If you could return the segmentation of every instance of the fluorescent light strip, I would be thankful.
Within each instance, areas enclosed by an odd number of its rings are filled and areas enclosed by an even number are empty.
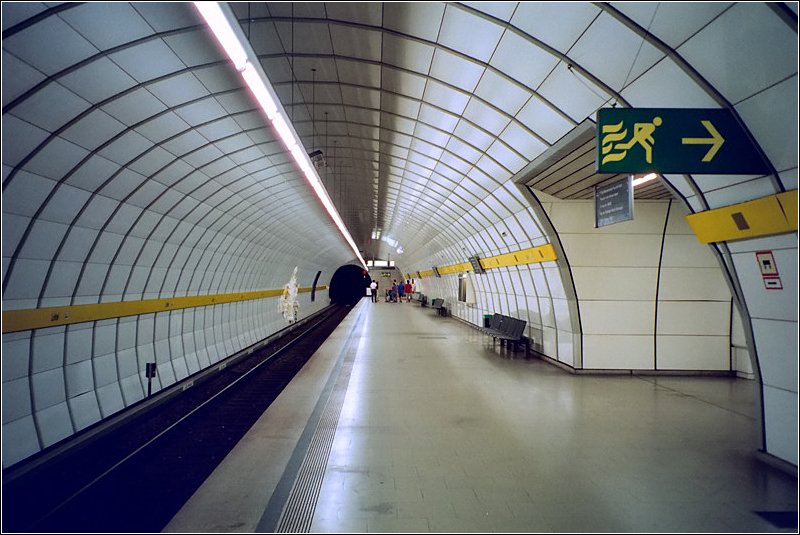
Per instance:
[[[272,121],[278,113],[277,106],[268,91],[256,68],[248,60],[244,69],[241,74],[269,119]]]
[[[214,2],[195,2],[195,6],[208,25],[223,48],[233,63],[237,71],[244,71],[247,61],[247,54],[242,45],[240,40],[235,33],[218,3]]]
[[[237,24],[232,24],[236,19],[230,12],[230,8],[215,2],[194,2],[195,6],[208,25],[253,94],[286,148],[291,154],[296,163],[349,245],[364,268],[368,267],[326,191],[302,144],[287,121],[283,111],[266,76],[259,67],[258,61],[247,40],[240,36],[241,31]]]
[[[653,180],[657,178],[658,175],[655,173],[649,173],[643,177],[634,179],[632,182],[632,186],[635,187],[639,185]]]

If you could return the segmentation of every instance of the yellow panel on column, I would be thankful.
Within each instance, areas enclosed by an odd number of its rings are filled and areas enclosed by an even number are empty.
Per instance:
[[[770,196],[734,205],[697,213],[687,216],[687,221],[701,243],[709,243],[726,241],[772,235],[797,231],[797,189],[789,192]]]

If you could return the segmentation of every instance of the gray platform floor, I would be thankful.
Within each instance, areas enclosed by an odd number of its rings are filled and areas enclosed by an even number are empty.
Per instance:
[[[307,491],[299,509],[309,516],[303,530],[327,532],[797,532],[779,528],[757,515],[755,511],[797,511],[797,480],[754,459],[758,443],[754,382],[742,379],[686,377],[581,376],[570,374],[544,361],[501,349],[473,328],[414,303],[372,303],[362,300],[263,416],[163,531],[168,532],[238,532],[275,531],[310,436],[323,437],[324,425],[316,426],[322,408],[340,408],[316,472],[295,484]],[[344,382],[339,403],[334,395],[336,378]]]

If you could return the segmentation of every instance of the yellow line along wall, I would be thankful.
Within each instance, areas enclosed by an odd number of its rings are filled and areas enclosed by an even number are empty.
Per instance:
[[[160,312],[254,300],[280,296],[284,290],[263,290],[251,292],[240,292],[200,296],[192,296],[132,301],[128,301],[18,310],[3,311],[3,334],[7,333],[95,321]],[[312,288],[299,288],[298,293],[310,293]],[[317,291],[325,291],[328,286],[320,286]]]
[[[490,269],[550,261],[555,261],[557,257],[554,247],[550,243],[546,245],[503,254],[485,258],[480,260],[481,266],[485,269]],[[441,275],[457,273],[462,273],[473,270],[472,265],[468,262],[464,262],[437,268]],[[419,276],[422,278],[434,276],[433,270],[419,271]]]
[[[277,332],[288,325],[279,309],[279,300],[270,297],[184,308],[173,307],[164,311],[14,332],[3,335],[3,395],[17,402],[4,407],[4,433],[16,438],[4,444],[4,466],[8,466],[142,400],[147,393],[146,363],[156,363],[157,373],[151,385],[155,393],[207,368]],[[313,303],[307,291],[300,295],[300,317],[305,318],[328,305],[327,293],[317,295]]]

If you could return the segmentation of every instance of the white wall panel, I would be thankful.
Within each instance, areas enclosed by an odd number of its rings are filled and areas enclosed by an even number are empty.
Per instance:
[[[731,296],[730,290],[719,267],[703,268],[675,267],[677,268],[662,268],[658,292],[659,301],[681,300],[692,301],[708,300],[719,301],[729,301]]]
[[[652,336],[655,319],[655,307],[653,302],[623,301],[580,301],[580,308],[581,318],[584,335],[648,335]]]
[[[543,327],[548,327],[555,328],[556,325],[555,320],[552,301],[549,297],[539,297],[538,300],[539,304],[539,308]]]
[[[125,404],[128,406],[145,398],[145,392],[140,379],[138,376],[129,376],[120,380],[120,387]]]
[[[661,301],[659,305],[658,314],[658,326],[657,333],[667,335],[722,335],[729,336],[730,314],[730,301],[711,302]]]
[[[558,356],[557,333],[555,328],[550,326],[543,326],[542,331],[542,337],[537,346],[542,353],[558,360]]]
[[[653,337],[649,335],[619,335],[603,333],[598,335],[584,334],[583,341],[583,367],[587,369],[653,369],[654,353]]]
[[[68,398],[72,398],[94,390],[94,386],[93,369],[91,361],[88,360],[65,366],[66,385]]]
[[[68,404],[69,408],[74,420],[75,430],[79,431],[95,423],[101,419],[101,415],[96,395],[93,390],[92,392],[85,393],[69,399]]]
[[[741,317],[737,306],[732,306],[731,334],[731,338],[733,369],[737,371],[737,375],[751,379],[755,377],[752,360],[747,344]]]
[[[118,379],[116,359],[114,353],[101,356],[96,356],[93,360],[92,359],[97,386],[100,387],[115,383]]]
[[[768,452],[797,466],[798,461],[798,395],[796,391],[788,391],[764,385],[764,409],[766,433],[766,447]]]
[[[31,365],[31,372],[36,373],[50,370],[62,367],[64,356],[64,327],[53,327],[39,330],[34,334],[33,341]]]
[[[571,317],[569,304],[566,299],[556,298],[552,298],[553,310],[555,317],[557,329],[561,332],[571,332]],[[562,341],[559,338],[559,347]],[[569,340],[569,344],[571,345],[571,340]]]
[[[33,410],[31,403],[30,381],[28,377],[10,380],[4,380],[2,384],[3,412],[3,424],[9,423],[31,414]]]
[[[695,336],[663,335],[656,339],[657,349],[657,369],[662,370],[680,370],[727,371],[731,370],[731,348],[729,338],[725,336]]]
[[[594,218],[593,201],[587,201],[577,200],[566,202],[545,195],[544,198],[549,198],[555,201],[544,204],[552,222],[559,231],[559,234],[585,234],[600,235],[609,234],[613,235],[626,234],[661,234],[664,226],[664,218],[667,208],[667,204],[661,201],[636,201],[634,205],[634,220],[598,228],[594,228],[595,223]]]
[[[3,462],[4,466],[9,466],[34,454],[40,450],[37,431],[32,416],[28,416],[11,422],[3,424],[2,442],[3,444]]]
[[[49,446],[71,435],[73,430],[66,402],[65,401],[37,412],[36,419],[43,447]]]
[[[712,191],[706,191],[705,197],[710,209],[717,208],[745,202],[749,200],[765,197],[777,193],[770,177],[761,177],[761,178],[739,183],[728,187],[716,189]]]
[[[772,251],[777,269],[783,286],[783,290],[771,290],[765,288],[756,257],[755,252],[743,252],[732,255],[736,269],[748,306],[748,310],[752,318],[767,318],[785,320],[797,322],[797,250],[774,249],[766,248]]]
[[[657,267],[661,248],[661,236],[656,234],[621,234],[617,235],[603,234],[578,234],[566,235],[562,234],[561,238],[568,257],[572,266],[602,266]]]
[[[117,353],[117,364],[119,376],[121,378],[125,378],[138,375],[139,371],[139,365],[137,359],[137,354],[135,348],[129,348],[127,349],[120,349]]]
[[[756,340],[756,348],[761,366],[762,378],[765,384],[794,392],[798,391],[798,351],[797,322],[765,320],[754,318],[752,322],[754,335]]]
[[[684,235],[668,234],[665,240],[662,261],[662,266],[667,267],[685,267],[708,268],[715,268],[719,270],[719,264],[715,257],[710,251],[708,245],[700,243],[694,234],[688,235]],[[676,227],[669,225],[668,232]]]
[[[73,363],[91,359],[92,354],[92,346],[93,330],[91,325],[81,324],[67,327],[66,342],[66,363]]]
[[[8,333],[2,337],[2,379],[4,382],[26,377],[29,369],[30,345],[31,332]]]
[[[102,416],[105,418],[123,409],[124,407],[124,403],[118,383],[116,382],[100,387],[96,390]]]
[[[575,350],[573,337],[571,331],[557,330],[557,342],[558,360],[565,363],[569,364],[570,366],[574,366],[574,358]]]
[[[576,290],[582,300],[602,300],[611,296],[624,301],[644,301],[653,299],[658,275],[658,269],[654,267],[645,268],[635,267],[585,267],[573,266],[571,270]]]
[[[35,297],[37,297],[44,281],[49,267],[49,262],[42,260],[35,260],[19,259],[16,263],[15,268],[11,273],[8,286],[3,293],[4,306],[8,305],[9,301],[19,301],[14,304],[14,308],[35,308],[37,305]]]

